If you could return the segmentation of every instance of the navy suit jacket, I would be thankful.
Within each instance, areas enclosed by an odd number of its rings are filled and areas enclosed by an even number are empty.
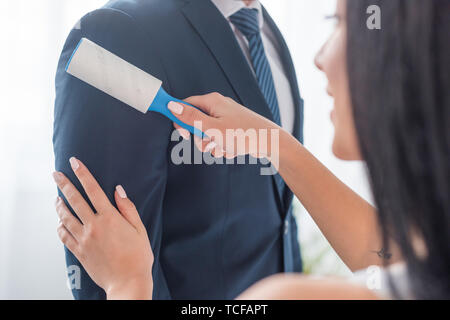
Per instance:
[[[216,92],[232,98],[265,117],[272,119],[272,115],[255,78],[227,21],[210,0],[115,0],[109,2],[102,8],[86,15],[70,33],[64,46],[57,70],[54,133],[54,150],[56,158],[56,169],[65,173],[81,189],[67,162],[71,156],[76,156],[90,168],[112,202],[115,185],[122,184],[136,205],[148,231],[155,258],[153,270],[155,299],[232,299],[260,279],[279,272],[300,272],[302,268],[295,221],[291,211],[292,193],[280,194],[272,176],[260,176],[261,165],[229,165],[176,165],[170,160],[172,149],[177,143],[170,140],[173,129],[172,122],[159,114],[151,112],[144,115],[66,73],[64,68],[81,37],[88,38],[163,81],[164,88],[172,95],[179,98]],[[290,81],[295,104],[295,136],[302,142],[303,120],[303,101],[300,96],[293,64],[286,43],[271,17],[264,11],[265,20],[270,26],[276,37],[286,73]],[[76,265],[81,267],[81,287],[72,289],[76,299],[105,299],[105,293],[91,280],[75,257],[66,249],[67,266]],[[191,152],[198,152],[193,146]]]

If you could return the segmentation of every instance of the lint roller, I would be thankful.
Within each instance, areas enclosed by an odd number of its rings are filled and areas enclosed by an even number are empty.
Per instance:
[[[186,103],[169,95],[162,87],[162,81],[154,77],[86,38],[82,38],[75,49],[66,66],[66,72],[105,93],[113,97],[139,111],[145,114],[149,111],[159,112],[188,131],[202,138],[204,134],[199,130],[178,120],[167,108],[168,103],[171,101]]]

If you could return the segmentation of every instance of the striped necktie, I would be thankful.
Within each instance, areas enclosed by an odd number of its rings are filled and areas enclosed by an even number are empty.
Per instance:
[[[245,36],[248,41],[251,59],[253,66],[260,88],[273,115],[274,122],[281,126],[280,112],[271,69],[264,48],[260,32],[258,14],[258,10],[243,8],[231,16],[230,15],[230,20],[237,29]]]
[[[273,116],[273,119],[275,123],[281,126],[281,120],[279,107],[272,72],[264,48],[260,32],[258,10],[254,9],[243,8],[234,14],[230,16],[230,21],[246,38],[248,42],[250,55],[254,71],[259,84],[259,86]],[[285,188],[285,184],[279,173],[275,177],[277,187],[282,198],[284,197]]]

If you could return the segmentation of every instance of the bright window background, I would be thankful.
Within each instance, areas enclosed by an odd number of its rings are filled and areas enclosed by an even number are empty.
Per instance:
[[[53,205],[56,196],[56,192],[51,176],[54,166],[52,138],[54,91],[54,76],[59,55],[66,37],[72,27],[82,15],[104,4],[105,0],[1,0],[0,5],[0,33],[2,41],[0,53],[0,86],[1,90],[0,119],[0,299],[70,299],[71,295],[65,284],[66,279],[63,249],[56,235],[57,220]],[[365,198],[370,199],[370,194],[362,163],[345,163],[337,160],[330,152],[333,130],[329,117],[332,101],[325,93],[326,79],[313,65],[314,56],[333,28],[323,17],[334,12],[335,0],[262,0],[264,4],[278,24],[286,38],[296,65],[301,91],[305,101],[305,142],[308,148],[340,178]],[[307,214],[298,206],[300,236],[307,273],[348,275],[346,267],[342,264]]]

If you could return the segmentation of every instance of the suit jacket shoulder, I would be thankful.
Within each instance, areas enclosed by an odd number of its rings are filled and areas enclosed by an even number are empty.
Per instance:
[[[166,77],[158,52],[149,35],[144,33],[130,14],[117,8],[105,7],[86,14],[70,33],[61,54],[55,79],[56,96],[55,100],[54,135],[55,166],[57,171],[64,172],[78,188],[82,189],[68,163],[70,156],[76,156],[90,168],[113,204],[115,185],[122,184],[133,198],[144,223],[147,227],[155,258],[155,265],[153,272],[155,283],[155,298],[165,299],[170,296],[159,261],[162,229],[162,205],[166,188],[168,159],[167,151],[173,127],[172,122],[160,114],[150,112],[143,115],[106,94],[67,74],[65,67],[76,46],[82,37],[86,37],[145,71],[150,73],[164,82]],[[105,293],[93,282],[73,255],[66,250],[67,266],[78,265],[81,270],[81,288],[74,288],[73,293],[76,298],[85,299],[105,299]],[[148,43],[153,45],[142,45]]]

